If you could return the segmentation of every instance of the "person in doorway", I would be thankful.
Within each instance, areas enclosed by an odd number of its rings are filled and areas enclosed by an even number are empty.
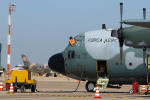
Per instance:
[[[99,76],[102,77],[106,77],[106,70],[104,65],[100,66],[100,70],[99,73],[100,71]]]
[[[73,46],[75,45],[76,40],[74,38],[70,37],[69,42],[70,45]]]

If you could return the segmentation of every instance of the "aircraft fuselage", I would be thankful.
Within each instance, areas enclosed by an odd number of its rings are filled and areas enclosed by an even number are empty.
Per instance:
[[[75,37],[76,42],[74,46],[72,46],[69,44],[63,52],[55,55],[50,58],[49,61],[49,65],[51,69],[55,71],[63,74],[69,77],[80,80],[86,80],[94,82],[100,77],[102,77],[107,76],[109,79],[109,83],[112,84],[130,84],[135,80],[139,82],[141,84],[146,84],[147,80],[147,67],[143,65],[142,50],[138,49],[131,48],[124,46],[123,60],[121,64],[120,62],[119,45],[118,40],[117,38],[111,37],[111,31],[105,30],[97,30],[95,31],[91,31],[80,34]]]

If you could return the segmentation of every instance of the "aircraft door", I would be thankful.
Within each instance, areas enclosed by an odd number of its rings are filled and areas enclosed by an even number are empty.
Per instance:
[[[107,62],[106,61],[98,60],[96,63],[97,77],[106,77],[107,75]]]

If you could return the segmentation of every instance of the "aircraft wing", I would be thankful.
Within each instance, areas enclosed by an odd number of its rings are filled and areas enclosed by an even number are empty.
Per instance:
[[[150,20],[146,20],[142,19],[144,20],[134,19],[135,20],[131,19],[129,20],[125,20],[121,23],[125,24],[137,26],[143,27],[150,28]]]

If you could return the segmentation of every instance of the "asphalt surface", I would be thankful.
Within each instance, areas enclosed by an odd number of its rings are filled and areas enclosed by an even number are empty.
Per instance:
[[[37,92],[35,93],[31,93],[30,90],[26,90],[26,93],[20,93],[20,91],[17,92],[19,93],[10,94],[6,92],[8,91],[1,91],[0,94],[0,100],[86,100],[91,100],[95,99],[94,97],[95,93],[94,92],[92,93],[86,92],[85,87],[85,82],[81,82],[81,83],[77,91],[75,93],[74,91],[76,88],[78,84],[78,82],[77,80],[73,80],[64,78],[37,78],[38,82],[37,83]],[[134,94],[129,94],[129,90],[130,90],[132,86],[130,85],[123,85],[122,88],[118,89],[114,88],[110,88],[104,89],[104,90],[100,92],[101,98],[99,99],[104,100],[149,100],[150,98],[150,94],[146,95]]]

